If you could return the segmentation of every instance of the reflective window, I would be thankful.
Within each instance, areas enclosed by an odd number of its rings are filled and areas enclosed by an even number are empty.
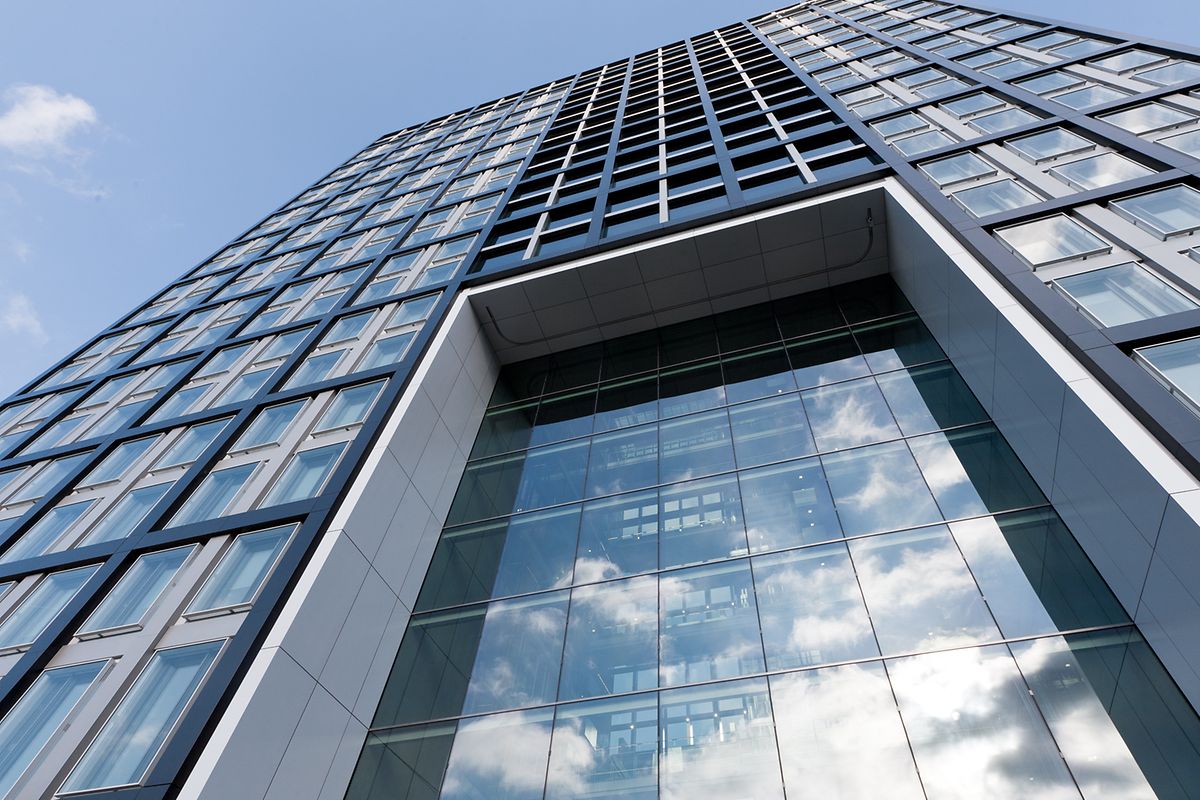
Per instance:
[[[366,417],[383,386],[383,381],[346,388],[339,391],[315,428],[320,431],[363,423]]]
[[[540,709],[529,711],[519,711],[462,721],[459,725],[450,754],[439,797],[445,800],[537,800],[542,797],[551,737],[553,714],[551,710]]]
[[[168,482],[134,489],[121,498],[89,532],[79,544],[81,546],[107,541],[128,536],[145,518],[158,502],[175,483]]]
[[[118,479],[148,450],[158,441],[160,437],[149,437],[129,442],[124,442],[115,449],[81,481],[80,485],[90,486]]]
[[[780,549],[821,542],[841,537],[841,530],[819,459],[811,458],[742,472],[739,479],[749,547],[753,552]]]
[[[973,153],[963,153],[951,157],[925,163],[919,166],[932,180],[940,186],[945,186],[957,182],[985,177],[996,174],[996,169]]]
[[[121,786],[139,783],[215,660],[225,641],[219,640],[157,651],[72,771],[63,785],[62,791],[71,792]]]
[[[86,500],[58,506],[50,510],[24,532],[0,557],[0,563],[9,563],[49,552],[63,536],[88,510],[94,504],[95,500]],[[20,518],[16,518],[10,521],[14,525]]]
[[[228,418],[189,427],[154,464],[154,468],[158,469],[190,463],[200,456],[207,447],[217,438],[228,422]]]
[[[262,584],[277,562],[294,530],[294,526],[283,526],[276,528],[237,536],[201,589],[188,607],[188,613],[193,614],[220,609],[238,610],[252,602]]]
[[[1100,119],[1136,134],[1142,134],[1183,124],[1195,119],[1197,115],[1157,102],[1147,104],[1104,115]]]
[[[1173,390],[1179,393],[1194,405],[1200,405],[1200,339],[1195,338],[1140,348],[1134,354]]]
[[[1167,146],[1198,159],[1200,159],[1200,130],[1195,130],[1185,133],[1160,139],[1159,143]]]
[[[46,575],[7,617],[0,626],[0,649],[9,649],[31,644],[51,622],[71,601],[96,570],[98,566],[93,565]]]
[[[763,670],[762,642],[756,628],[757,614],[749,562],[741,560],[696,568],[664,574],[659,585],[660,621],[660,679],[664,687],[756,673]]]
[[[1178,185],[1166,189],[1110,202],[1109,206],[1141,226],[1161,237],[1166,237],[1190,232],[1200,228],[1200,192],[1188,186]]]
[[[1049,172],[1079,190],[1094,189],[1154,174],[1153,170],[1115,153],[1106,153],[1052,168]]]
[[[168,524],[174,526],[215,518],[221,516],[256,469],[258,463],[251,463],[212,472],[204,480],[188,499]]]
[[[234,450],[247,449],[278,442],[297,415],[306,404],[308,400],[299,400],[263,409],[247,429],[231,448]]]
[[[1015,252],[1035,267],[1111,251],[1111,246],[1064,214],[1043,219],[997,230],[996,235]]]
[[[654,570],[658,565],[659,507],[657,490],[621,495],[584,504],[575,567],[576,582],[584,582]]]
[[[1040,198],[1011,179],[1006,179],[968,188],[952,193],[952,197],[977,218],[1002,212],[1037,202]]]
[[[348,443],[342,442],[299,452],[292,457],[260,505],[264,507],[312,498],[319,494],[339,460]]]
[[[1101,325],[1113,326],[1195,309],[1197,304],[1143,268],[1133,263],[1127,263],[1057,279],[1053,283],[1084,311]]]
[[[593,800],[658,800],[658,697],[652,694],[572,704],[560,707],[555,718],[545,796],[546,800],[572,800],[583,797]]]
[[[49,669],[40,674],[0,723],[0,780],[0,797],[7,797],[17,781],[67,719],[72,710],[105,667],[106,661],[96,661],[87,663]]]
[[[1041,132],[1007,141],[1005,145],[1035,163],[1072,153],[1095,149],[1095,144],[1089,140],[1061,128],[1054,128]]]
[[[994,426],[986,425],[931,434],[910,440],[908,444],[944,516],[948,519],[973,516],[1038,505],[1044,502],[1042,494]]]
[[[658,603],[659,581],[654,577],[639,577],[574,589],[571,596],[570,617],[566,635],[558,698],[564,700],[608,695],[655,688],[658,684]]]
[[[124,628],[137,625],[171,582],[178,570],[193,552],[195,547],[183,547],[144,555],[137,559],[79,630],[77,635],[84,636],[100,631]]]

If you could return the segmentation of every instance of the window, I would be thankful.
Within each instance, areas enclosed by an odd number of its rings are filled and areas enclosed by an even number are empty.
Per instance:
[[[1109,204],[1111,208],[1137,225],[1150,231],[1161,238],[1189,233],[1200,228],[1200,193],[1188,186],[1178,185],[1130,198],[1113,201]]]
[[[1058,215],[1052,217],[997,230],[996,235],[1014,252],[1026,260],[1035,268],[1056,262],[1081,258],[1111,251],[1111,246],[1065,215]]]
[[[319,494],[337,463],[348,443],[342,442],[296,453],[291,459],[274,485],[260,505],[264,507],[311,498]]]
[[[189,616],[217,610],[236,610],[244,608],[252,602],[262,584],[275,565],[295,529],[294,525],[238,535],[186,610]]]
[[[1200,160],[1200,131],[1194,130],[1188,132],[1169,137],[1159,140],[1159,143]]]
[[[149,437],[129,442],[122,443],[81,481],[80,486],[91,486],[119,479],[138,459],[162,437]]]
[[[383,386],[383,381],[346,388],[339,391],[330,405],[321,418],[316,427],[317,432],[359,424],[363,421]]]
[[[96,564],[75,569],[46,575],[9,615],[0,626],[0,650],[12,650],[29,645],[41,634],[59,612],[63,610],[97,569]]]
[[[179,569],[195,550],[194,545],[143,555],[137,559],[76,634],[82,639],[95,637],[105,631],[118,632],[136,627],[172,581]]]
[[[239,450],[277,443],[297,415],[307,402],[307,400],[300,400],[263,409],[255,420],[237,441],[232,449]]]
[[[211,519],[221,516],[258,466],[255,462],[212,472],[204,480],[171,521],[169,525],[174,526]]]
[[[1094,189],[1154,174],[1153,170],[1115,153],[1105,153],[1052,168],[1049,173],[1080,190]]]
[[[939,186],[943,186],[962,181],[976,179],[996,174],[996,169],[973,153],[965,153],[923,164],[920,168]]]
[[[401,360],[405,354],[411,341],[415,336],[415,332],[409,332],[380,340],[373,343],[362,363],[359,367],[360,370],[370,369],[375,367],[392,364]]]
[[[80,454],[56,460],[47,464],[28,482],[5,501],[10,504],[40,498],[65,478],[88,454]]]
[[[1177,126],[1197,119],[1195,115],[1158,102],[1153,102],[1148,104],[1127,109],[1102,116],[1100,119],[1135,134],[1142,134]]]
[[[952,144],[956,141],[941,131],[928,131],[916,135],[888,142],[905,156],[912,156]]]
[[[92,529],[79,545],[81,546],[109,541],[127,536],[140,524],[154,506],[174,484],[174,480],[162,483],[134,489],[125,495]]]
[[[140,782],[166,739],[189,703],[222,648],[224,639],[157,651],[68,777],[60,792],[71,792],[136,784]]]
[[[1088,108],[1097,105],[1114,101],[1127,96],[1127,93],[1107,86],[1097,85],[1093,85],[1057,95],[1050,99],[1076,110]]]
[[[60,727],[87,690],[101,673],[108,662],[104,660],[46,670],[37,678],[0,723],[0,797],[7,797],[20,777]]]
[[[318,382],[325,379],[333,369],[346,351],[342,350],[329,352],[310,356],[299,366],[286,383],[285,388],[292,388]]]
[[[248,372],[237,377],[221,395],[217,401],[217,405],[222,405],[240,402],[253,396],[263,387],[275,372],[276,367],[269,367],[264,369]]]
[[[178,466],[192,462],[212,443],[228,423],[228,419],[223,419],[194,426],[187,429],[158,460],[154,465],[154,469],[162,469],[168,467]]]
[[[973,118],[968,124],[985,133],[995,133],[1036,122],[1041,118],[1022,109],[1011,108],[1001,111]]]
[[[1054,284],[1082,310],[1103,326],[1112,326],[1167,315],[1197,308],[1197,304],[1146,270],[1131,262],[1054,280]]]
[[[1036,163],[1071,153],[1080,152],[1095,148],[1095,144],[1084,138],[1061,128],[1054,128],[1042,132],[1008,141],[1005,145],[1032,162]]]
[[[950,195],[968,211],[978,217],[982,217],[1021,207],[1038,201],[1038,197],[1011,179],[1005,179],[961,190]]]
[[[93,505],[94,501],[91,499],[59,506],[50,510],[24,533],[19,539],[0,556],[0,563],[9,563],[48,552],[63,535]]]
[[[1200,338],[1193,338],[1141,348],[1134,351],[1138,360],[1167,385],[1169,389],[1190,403],[1194,409],[1200,410]]]

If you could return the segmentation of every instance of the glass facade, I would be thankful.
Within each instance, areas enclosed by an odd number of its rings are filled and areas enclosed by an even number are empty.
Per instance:
[[[1185,623],[1190,549],[1167,547],[1185,502],[1121,504],[1091,527],[1070,518],[1141,482],[1081,446],[1075,458],[1105,491],[1059,479],[1060,457],[1037,450],[1037,414],[1078,423],[1051,388],[978,365],[945,342],[947,319],[914,310],[886,279],[799,296],[802,290],[887,271],[897,229],[869,193],[915,199],[1070,356],[1133,415],[1178,478],[1200,475],[1200,246],[1200,52],[935,0],[820,0],[795,4],[382,135],[0,403],[0,798],[96,795],[183,786],[262,646],[343,530],[331,527],[372,469],[405,468],[421,453],[372,454],[414,390],[420,391],[464,301],[560,270],[555,288],[525,295],[535,318],[552,305],[566,329],[594,318],[594,334],[545,346],[555,354],[506,366],[473,443],[448,476],[407,475],[438,509],[411,573],[421,588],[398,602],[414,612],[352,783],[351,797],[907,797],[1196,797],[1196,718],[1171,678],[1196,699],[1200,636]],[[1000,398],[1028,394],[1024,409],[990,418],[962,376]],[[988,342],[1000,328],[952,291],[947,304]],[[492,389],[486,352],[462,348],[475,394]],[[481,308],[485,349],[525,340]],[[630,336],[627,317],[645,299],[655,304],[655,330]],[[619,294],[621,314],[604,324],[590,300]],[[337,699],[366,725],[376,698]],[[614,259],[602,276],[572,259]],[[470,392],[448,389],[447,408],[469,405]]]
[[[350,788],[348,798],[679,797],[711,792],[740,797],[1017,797],[1035,784],[1046,797],[1193,797],[1200,780],[1200,723],[1153,658],[1126,613],[898,290],[885,278],[703,319],[505,367],[468,463]],[[1113,694],[1157,696],[1163,705],[1139,708],[1113,706]],[[1112,673],[1113,660],[1137,659],[1142,671]],[[815,306],[832,310],[818,323],[804,311]]]

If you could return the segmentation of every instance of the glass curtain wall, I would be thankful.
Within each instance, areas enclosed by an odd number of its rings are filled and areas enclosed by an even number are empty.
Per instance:
[[[349,790],[351,800],[571,798],[1097,798],[1200,798],[1200,724],[1075,540],[890,279],[877,279],[649,332],[506,367],[494,393]]]

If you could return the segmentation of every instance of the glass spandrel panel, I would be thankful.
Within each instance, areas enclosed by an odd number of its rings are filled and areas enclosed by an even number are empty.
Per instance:
[[[534,449],[521,453],[469,463],[447,518],[447,524],[456,524],[581,500],[590,442],[583,440]]]
[[[781,744],[780,753],[785,784],[789,787],[801,787],[814,798],[853,798],[886,797],[901,800],[926,800],[884,667],[878,663],[865,663],[771,676],[770,685],[777,731]]]
[[[747,559],[667,573],[660,576],[659,596],[660,612],[659,634],[660,680],[663,687],[739,676],[764,671],[764,661],[750,567]]]
[[[74,598],[78,592],[97,569],[96,564],[84,567],[48,574],[37,585],[6,618],[0,626],[0,648],[11,648],[31,644]]]
[[[1029,795],[1029,786],[1037,786],[1037,797],[1046,800],[1077,800],[1081,797],[1007,649],[1001,645],[902,658],[888,663],[888,671],[928,799],[967,798],[982,800],[1003,800]]]
[[[102,671],[107,662],[102,660],[51,669],[42,672],[0,722],[0,797],[7,797],[18,780],[65,721],[72,710]]]
[[[175,482],[171,481],[154,485],[136,488],[129,492],[94,525],[78,546],[82,546],[109,541],[127,536],[141,523],[154,507],[171,488]]]
[[[607,495],[656,485],[659,481],[659,427],[652,424],[594,436],[592,441],[585,492],[588,497]]]
[[[1110,252],[1111,246],[1066,215],[1055,216],[998,230],[994,233],[1015,252],[1035,267]]]
[[[768,670],[780,670],[875,657],[880,653],[845,543],[835,543],[777,554],[755,557],[752,562],[760,622]]]
[[[1136,134],[1142,134],[1183,124],[1196,119],[1196,115],[1161,103],[1155,102],[1104,115],[1100,119]]]
[[[659,493],[659,565],[663,568],[680,565],[691,564],[744,555],[748,552],[737,482],[735,476],[728,476],[691,481],[664,488]]]
[[[1050,173],[1072,186],[1082,190],[1094,189],[1154,174],[1153,170],[1115,153],[1107,153],[1051,168]]]
[[[580,515],[579,506],[567,507],[506,518],[497,521],[447,529],[440,537],[415,608],[421,610],[463,604],[487,599],[567,586],[571,583]]]
[[[462,713],[471,714],[553,702],[557,693],[568,604],[568,592],[562,591],[519,599],[494,602],[488,605],[474,661],[474,669],[463,700]]]
[[[584,504],[580,528],[579,543],[575,563],[575,581],[579,583],[600,580],[654,570],[658,565],[659,502],[657,490],[620,495]]]
[[[781,394],[796,389],[788,359],[782,346],[771,349],[727,356],[722,361],[728,402],[734,403]]]
[[[925,172],[939,187],[962,181],[976,179],[996,174],[996,169],[973,153],[965,153],[946,158],[940,159],[920,165],[921,170]]]
[[[144,555],[138,558],[78,631],[79,635],[138,624],[175,576],[178,570],[194,550],[194,545]]]
[[[266,530],[248,533],[237,536],[201,589],[188,607],[188,613],[196,613],[221,608],[234,608],[243,607],[254,599],[260,587],[277,562],[296,526],[288,525]]]
[[[900,432],[873,377],[808,389],[801,395],[818,451],[827,451],[856,446],[900,437]]]
[[[732,440],[726,411],[720,410],[665,421],[659,424],[659,480],[664,483],[690,479],[730,470],[734,465]]]
[[[729,413],[737,465],[742,468],[790,459],[814,453],[815,447],[800,396],[794,393],[777,397],[772,397],[731,407]]]
[[[944,516],[951,519],[1040,505],[1047,501],[1016,456],[993,425],[988,425],[935,433],[909,440],[909,445]]]
[[[602,696],[655,688],[658,684],[658,578],[650,575],[573,589],[558,694],[559,701]]]
[[[440,800],[541,800],[544,790],[552,727],[553,709],[539,709],[501,714],[460,721],[442,783]]]
[[[660,796],[670,798],[711,797],[780,800],[784,797],[769,693],[765,679],[749,679],[666,691],[660,694],[659,716],[660,736]]]
[[[62,791],[70,792],[135,784],[141,780],[221,650],[224,639],[157,651],[63,784]]]
[[[555,718],[545,800],[658,800],[658,699],[656,693],[559,706]]]
[[[1009,178],[960,190],[950,195],[968,211],[977,217],[982,217],[1007,211],[1037,202],[1040,198]]]
[[[850,541],[850,550],[881,649],[885,655],[939,649],[997,640],[1001,637],[973,577],[947,528],[942,525]]]
[[[1004,145],[1032,161],[1037,162],[1068,154],[1094,149],[1096,145],[1088,139],[1061,128],[1054,128],[1007,141]]]
[[[876,380],[903,434],[907,436],[984,421],[989,417],[952,365],[948,363],[935,363],[906,370],[900,370],[877,376]]]
[[[1146,270],[1132,263],[1127,263],[1057,279],[1053,282],[1101,325],[1113,326],[1195,309],[1196,303]]]
[[[1186,233],[1200,228],[1200,192],[1188,186],[1177,185],[1165,189],[1111,202],[1109,206],[1160,236],[1164,237]]]
[[[739,478],[748,541],[751,552],[760,552],[822,542],[842,537],[841,530],[819,459],[810,458],[741,472]]]
[[[433,800],[439,793],[457,726],[456,722],[449,722],[387,730],[369,733],[346,795],[346,800],[375,800],[380,797],[427,798]]]
[[[204,480],[171,520],[169,526],[175,526],[215,518],[222,515],[258,466],[256,462],[211,472]]]
[[[725,403],[725,394],[720,366],[718,362],[704,362],[662,372],[659,379],[659,416],[665,418],[711,409]]]

